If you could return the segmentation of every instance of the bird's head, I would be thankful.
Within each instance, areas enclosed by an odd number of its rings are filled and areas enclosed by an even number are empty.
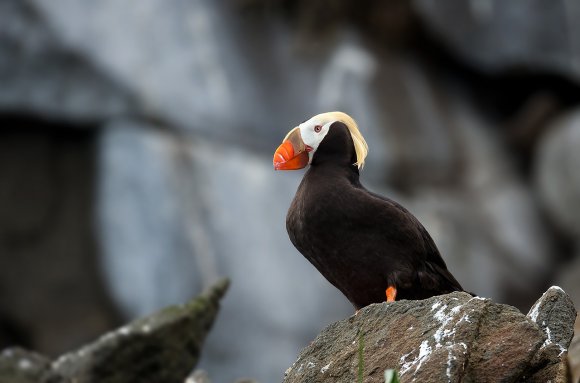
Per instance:
[[[273,162],[275,170],[294,170],[303,168],[312,162],[317,150],[324,142],[324,140],[335,123],[339,122],[345,125],[350,134],[356,155],[356,162],[352,165],[356,165],[359,169],[363,167],[368,150],[367,144],[360,132],[354,119],[347,114],[342,112],[329,112],[316,115],[294,128],[287,134],[282,143],[277,149],[274,155]]]

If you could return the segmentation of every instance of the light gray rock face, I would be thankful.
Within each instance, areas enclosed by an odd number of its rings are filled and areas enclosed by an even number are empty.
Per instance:
[[[168,6],[162,0],[148,0],[136,5],[124,5],[111,0],[94,5],[67,0],[56,0],[50,3],[35,0],[11,1],[5,4],[6,43],[0,49],[6,49],[4,72],[8,83],[1,91],[0,106],[67,118],[105,118],[122,114],[143,115],[224,141],[270,150],[276,146],[287,131],[307,117],[325,110],[342,109],[357,117],[368,140],[375,143],[367,174],[380,181],[387,177],[407,183],[415,181],[434,182],[453,178],[457,163],[457,143],[445,123],[446,117],[433,81],[418,64],[408,60],[382,56],[380,50],[368,48],[357,34],[351,31],[342,33],[327,43],[327,49],[314,52],[292,48],[296,35],[270,18],[257,20],[242,17],[231,7],[207,1],[182,2]],[[12,46],[26,54],[18,54],[8,51]],[[385,113],[384,105],[398,106]]]
[[[575,110],[553,122],[539,148],[538,154],[535,165],[535,178],[537,187],[543,203],[550,216],[563,232],[577,239],[580,234],[580,174],[578,170],[580,166],[580,152],[578,148],[580,144],[580,110]]]
[[[575,250],[575,257],[569,262],[563,264],[558,271],[558,277],[555,282],[564,289],[568,293],[575,304],[578,308],[580,305],[580,285],[578,282],[578,275],[580,275],[580,247],[577,243]]]
[[[0,5],[0,88],[0,111],[14,111],[63,120],[91,121],[100,120],[135,110],[135,103],[129,92],[96,63],[66,44],[53,27],[52,22],[30,1],[5,0]]]
[[[475,381],[481,382],[518,381],[534,382],[559,381],[566,379],[566,350],[571,340],[576,312],[569,298],[558,288],[551,288],[540,299],[527,317],[511,306],[494,303],[490,300],[459,293],[444,295],[421,301],[404,301],[371,305],[359,311],[358,315],[330,325],[307,347],[303,350],[295,363],[287,370],[284,382],[354,382],[362,374],[363,382],[382,382],[385,369],[397,369],[403,382],[452,382]],[[550,352],[554,347],[559,350],[555,353]]]
[[[481,70],[489,72],[500,72],[520,68],[561,74],[580,81],[580,27],[575,21],[580,14],[580,7],[577,3],[563,0],[546,2],[542,1],[507,2],[500,0],[465,1],[455,0],[440,2],[432,0],[416,0],[413,5],[431,29],[457,54]]]
[[[307,110],[317,99],[316,87],[306,94],[299,107],[291,100],[311,78],[312,72],[299,82],[285,72],[294,70],[311,71],[312,66],[301,63],[300,57],[290,55],[290,35],[270,21],[261,23],[258,30],[253,23],[240,23],[230,4],[207,1],[180,1],[170,5],[160,0],[148,0],[135,4],[121,4],[110,0],[92,4],[66,0],[58,0],[49,4],[42,1],[25,0],[26,6],[36,13],[58,39],[58,43],[101,70],[104,78],[110,78],[134,96],[139,112],[158,119],[169,120],[182,127],[233,141],[249,141],[246,133],[253,133],[257,142],[263,147],[273,144],[284,133],[273,128],[284,122],[296,122],[296,110]],[[276,97],[272,97],[272,84],[277,84]],[[269,59],[268,64],[263,58],[265,54]],[[319,112],[317,108],[308,113]]]

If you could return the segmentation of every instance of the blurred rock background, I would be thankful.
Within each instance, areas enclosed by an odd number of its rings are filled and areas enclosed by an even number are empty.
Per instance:
[[[571,1],[431,0],[402,1],[288,0],[143,0],[138,2],[55,0],[2,0],[0,12],[0,348],[18,344],[53,356],[72,349],[125,321],[189,298],[221,276],[231,276],[232,284],[200,365],[216,381],[225,382],[249,375],[263,382],[279,381],[296,356],[325,325],[351,314],[353,309],[292,247],[285,231],[285,214],[303,172],[273,173],[271,155],[287,131],[316,112],[339,109],[354,115],[371,147],[362,178],[368,187],[399,200],[420,218],[435,239],[449,267],[467,289],[526,310],[549,285],[559,284],[580,304],[580,24],[580,6]]]

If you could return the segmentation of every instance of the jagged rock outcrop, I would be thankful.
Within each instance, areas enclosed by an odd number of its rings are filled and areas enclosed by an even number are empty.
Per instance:
[[[328,326],[312,343],[302,351],[297,361],[286,371],[284,383],[311,382],[355,382],[362,372],[363,382],[382,382],[385,369],[397,369],[403,382],[452,382],[475,381],[479,382],[520,381],[532,382],[565,381],[568,373],[566,363],[567,348],[572,338],[576,311],[570,298],[559,287],[552,287],[535,304],[526,316],[513,307],[459,292],[419,301],[403,301],[370,305],[351,317]]]
[[[168,307],[147,317],[139,319],[114,331],[106,334],[94,342],[72,352],[65,354],[53,361],[43,356],[20,349],[6,349],[0,355],[0,383],[112,383],[117,382],[130,383],[135,382],[182,383],[198,361],[204,340],[214,321],[219,309],[219,301],[226,292],[229,282],[225,279],[218,282],[199,296],[185,304]]]
[[[59,377],[50,368],[50,359],[40,354],[16,347],[3,350],[0,356],[0,383],[30,383],[45,382],[60,381]]]
[[[534,380],[539,382],[556,381],[565,381],[569,373],[567,363],[568,348],[574,335],[574,329],[577,312],[571,299],[561,288],[554,286],[547,290],[537,302],[532,307],[526,316],[539,326],[543,332],[545,339],[531,363],[537,370],[532,376]]]

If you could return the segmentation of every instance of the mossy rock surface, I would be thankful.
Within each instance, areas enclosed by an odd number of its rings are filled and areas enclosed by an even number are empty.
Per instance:
[[[0,383],[158,383],[182,383],[195,366],[199,358],[204,341],[218,313],[220,300],[227,290],[229,282],[225,279],[218,282],[199,296],[185,304],[167,307],[147,317],[136,320],[114,331],[105,334],[95,341],[75,351],[63,355],[52,362],[43,356],[23,350],[5,350],[0,357]]]

